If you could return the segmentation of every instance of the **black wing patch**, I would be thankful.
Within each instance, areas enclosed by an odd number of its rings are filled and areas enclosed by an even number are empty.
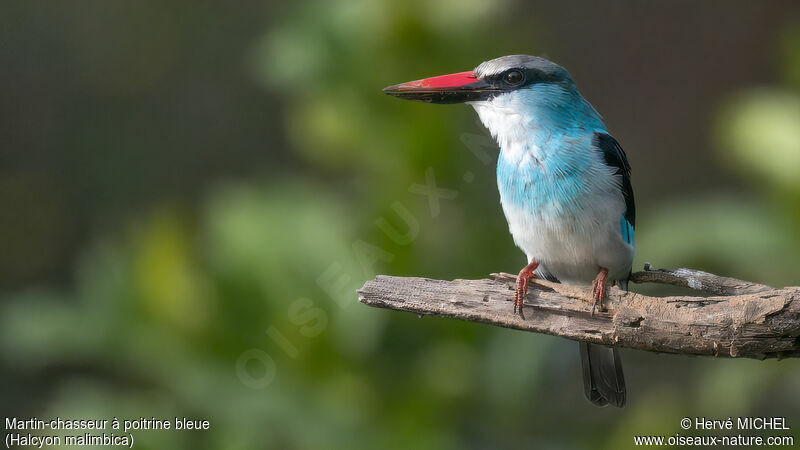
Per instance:
[[[622,191],[626,206],[626,210],[624,214],[625,219],[633,226],[635,226],[635,204],[630,175],[631,169],[624,151],[616,140],[609,134],[595,132],[593,139],[593,145],[603,152],[603,156],[605,161],[608,166],[616,168],[616,173],[621,175],[622,179]]]

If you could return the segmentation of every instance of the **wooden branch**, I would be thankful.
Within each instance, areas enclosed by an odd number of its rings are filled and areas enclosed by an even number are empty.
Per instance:
[[[591,315],[591,287],[574,286],[532,279],[525,304],[526,319],[512,313],[512,298],[516,276],[509,274],[492,274],[491,279],[446,281],[423,278],[409,278],[380,275],[365,284],[358,292],[359,301],[371,306],[484,323],[510,328],[560,336],[575,340],[657,352],[764,359],[765,358],[800,357],[800,287],[777,288],[689,269],[653,270],[646,264],[644,270],[633,274],[630,280],[636,283],[661,283],[688,287],[713,296],[695,296],[650,297],[612,287],[607,290],[605,304],[608,309]]]

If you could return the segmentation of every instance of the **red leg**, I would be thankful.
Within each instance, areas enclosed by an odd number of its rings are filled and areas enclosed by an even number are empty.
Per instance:
[[[520,271],[516,281],[514,297],[514,313],[519,312],[520,317],[524,319],[523,308],[523,301],[527,291],[528,283],[530,278],[534,278],[535,276],[534,272],[539,265],[537,262],[533,261]]]
[[[591,314],[594,315],[596,307],[600,306],[601,311],[603,308],[602,302],[605,292],[606,283],[608,276],[608,269],[602,267],[600,271],[597,275],[593,283],[593,304]]]

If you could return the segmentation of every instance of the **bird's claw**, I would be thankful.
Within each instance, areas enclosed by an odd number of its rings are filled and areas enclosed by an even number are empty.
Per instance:
[[[600,310],[600,311],[604,311],[602,303],[602,299],[598,299],[595,297],[594,301],[593,299],[592,307],[590,315],[591,316],[593,317],[598,306],[599,304]]]
[[[514,314],[520,313],[519,314],[524,320],[523,306],[523,302],[525,293],[527,289],[527,278],[522,276],[517,278],[513,300],[513,310]]]
[[[514,302],[514,314],[518,314],[523,321],[525,318],[523,310],[523,306],[521,301],[518,301],[515,297]]]
[[[590,316],[594,316],[596,310],[599,306],[600,311],[605,311],[604,307],[603,302],[605,291],[605,286],[607,275],[607,270],[603,268],[595,279],[592,285],[593,299],[591,312]]]
[[[539,264],[532,260],[526,267],[521,270],[516,280],[515,286],[515,290],[513,299],[514,303],[514,314],[519,313],[519,315],[524,321],[525,317],[523,311],[523,302],[527,291],[529,280],[536,277],[534,273]]]
[[[519,315],[522,319],[526,319],[523,312],[524,300],[530,279],[537,277],[532,273],[521,273],[517,278],[514,296],[514,313]]]

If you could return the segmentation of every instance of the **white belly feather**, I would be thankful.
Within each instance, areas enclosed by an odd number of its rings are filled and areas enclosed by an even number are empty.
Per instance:
[[[524,251],[529,261],[535,261],[540,264],[542,270],[550,273],[562,282],[572,284],[582,284],[591,283],[601,268],[608,268],[610,280],[626,279],[630,270],[634,253],[634,248],[623,240],[620,230],[620,218],[624,211],[624,202],[619,198],[598,195],[591,202],[591,210],[577,212],[572,214],[549,215],[524,210],[504,202],[503,208],[515,243]]]

